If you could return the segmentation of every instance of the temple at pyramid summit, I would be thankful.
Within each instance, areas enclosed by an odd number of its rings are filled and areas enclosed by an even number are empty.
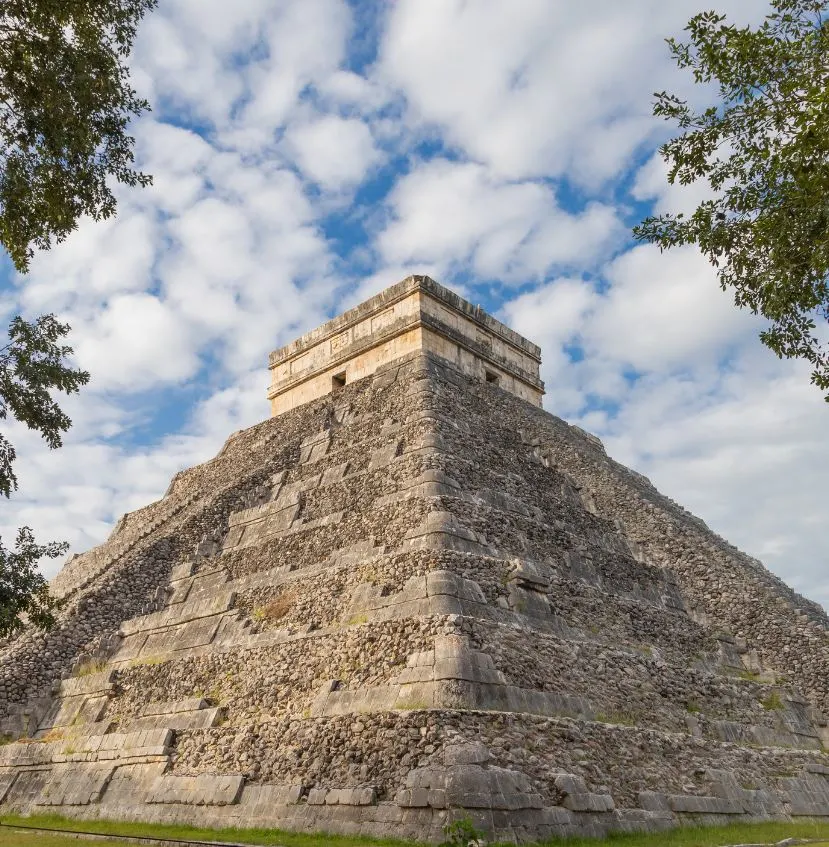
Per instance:
[[[175,475],[163,498],[121,518],[105,543],[66,562],[51,587],[65,602],[50,633],[27,630],[0,648],[0,813],[55,813],[74,817],[353,833],[441,841],[446,824],[467,816],[491,838],[523,843],[548,837],[754,820],[829,816],[829,620],[824,612],[606,452],[599,439],[543,410],[539,347],[429,278],[413,275],[271,354],[268,419],[230,436],[215,458]]]

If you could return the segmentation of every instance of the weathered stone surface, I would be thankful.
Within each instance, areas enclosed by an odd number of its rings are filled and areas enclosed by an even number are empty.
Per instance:
[[[192,777],[186,776],[165,775],[158,778],[147,795],[146,803],[170,803],[200,806],[223,806],[237,803],[244,783],[244,778],[240,775],[220,775],[201,774]]]
[[[55,587],[67,599],[52,633],[25,633],[0,649],[0,729],[13,742],[0,746],[0,811],[48,809],[74,815],[312,829],[440,840],[444,823],[465,812],[497,838],[520,841],[556,835],[600,835],[613,829],[662,829],[685,821],[829,815],[829,759],[820,746],[828,740],[829,664],[826,615],[654,489],[643,477],[611,461],[597,440],[440,357],[418,354],[401,357],[367,377],[230,437],[217,458],[177,475],[164,499],[122,519],[106,544],[67,563]]]

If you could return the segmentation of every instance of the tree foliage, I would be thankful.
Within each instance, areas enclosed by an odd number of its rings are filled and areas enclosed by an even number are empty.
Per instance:
[[[132,138],[126,133],[129,120],[150,106],[131,88],[125,60],[131,48],[139,20],[158,0],[4,0],[0,6],[0,240],[19,271],[24,272],[35,249],[44,249],[68,236],[84,213],[96,219],[111,217],[117,204],[107,182],[109,178],[131,186],[149,184],[150,177],[133,169]]]
[[[63,435],[72,423],[52,397],[53,389],[70,395],[90,380],[88,372],[68,367],[65,361],[73,350],[60,342],[69,332],[69,326],[61,323],[52,315],[45,315],[30,323],[17,316],[11,323],[8,342],[0,351],[0,421],[12,417],[40,434],[52,450],[61,446]],[[56,601],[49,595],[46,581],[36,568],[41,557],[55,558],[66,551],[68,545],[56,543],[38,546],[29,527],[18,529],[15,551],[7,550],[0,540],[0,637],[12,634],[24,626],[20,615],[25,613],[30,623],[39,627],[48,627],[52,622]],[[0,493],[8,497],[17,487],[17,478],[12,467],[17,453],[10,441],[0,432]]]
[[[812,365],[811,381],[829,397],[829,353],[825,340],[829,309],[829,27],[825,18],[829,0],[772,0],[772,10],[758,28],[737,27],[713,11],[694,16],[686,28],[691,40],[686,43],[666,39],[677,67],[691,70],[695,84],[718,86],[717,102],[698,112],[677,96],[663,91],[655,95],[654,114],[677,123],[682,132],[659,149],[669,168],[670,184],[708,180],[713,195],[688,216],[668,214],[649,217],[633,230],[637,238],[657,244],[662,250],[694,242],[716,267],[723,290],[732,290],[736,304],[768,319],[769,327],[760,334],[761,341],[780,357],[804,359]]]
[[[141,18],[158,0],[2,0],[0,7],[0,243],[7,250],[17,270],[24,274],[36,249],[47,249],[74,230],[82,214],[99,220],[113,215],[117,204],[109,184],[147,185],[152,178],[133,169],[133,138],[126,133],[130,119],[150,107],[130,86],[126,62]],[[9,329],[9,343],[0,350],[0,420],[13,418],[41,434],[50,448],[57,448],[71,422],[52,397],[52,390],[71,394],[88,381],[89,374],[66,366],[72,349],[61,342],[70,328],[48,314],[31,323],[15,317]],[[15,633],[27,622],[44,629],[52,624],[56,603],[36,565],[43,556],[55,558],[67,550],[64,543],[37,544],[29,527],[21,527],[13,551],[0,544],[0,637]],[[0,493],[8,497],[18,487],[13,465],[16,455],[13,444],[0,432]]]

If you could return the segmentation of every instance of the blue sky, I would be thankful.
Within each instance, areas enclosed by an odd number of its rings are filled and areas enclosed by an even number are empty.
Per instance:
[[[11,427],[19,452],[20,492],[3,509],[3,535],[25,521],[43,538],[66,538],[78,552],[105,538],[119,515],[160,497],[175,471],[213,456],[230,433],[266,417],[267,353],[409,273],[430,273],[542,345],[547,410],[600,435],[612,456],[649,476],[659,488],[815,600],[829,602],[822,500],[829,482],[824,437],[827,409],[800,364],[777,361],[757,340],[760,322],[735,310],[705,261],[692,249],[664,253],[631,240],[630,227],[650,211],[691,209],[705,194],[705,187],[669,188],[656,150],[671,129],[650,116],[654,89],[687,90],[664,45],[700,7],[690,0],[573,3],[562,0],[398,0],[388,3],[325,0],[167,0],[143,23],[131,62],[134,83],[155,107],[133,126],[139,167],[155,175],[152,189],[119,191],[119,217],[105,223],[84,222],[66,242],[37,257],[25,281],[0,267],[4,313],[32,315],[53,310],[71,323],[78,361],[93,374],[88,389],[65,404],[75,423],[62,451],[51,453],[33,435]],[[740,22],[765,10],[754,0],[717,3]]]

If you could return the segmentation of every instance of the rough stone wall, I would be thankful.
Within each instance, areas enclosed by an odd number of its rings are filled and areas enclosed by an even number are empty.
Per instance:
[[[817,673],[826,665],[825,616],[634,474],[609,460],[595,439],[487,384],[470,381],[435,359],[417,356],[395,364],[336,393],[232,436],[216,459],[177,475],[163,500],[124,518],[104,546],[71,562],[57,583],[68,599],[58,629],[46,636],[23,635],[0,652],[0,697],[7,735],[34,737],[0,747],[0,808],[216,825],[261,825],[438,839],[447,820],[467,812],[498,837],[517,840],[622,829],[660,829],[682,821],[721,822],[737,817],[829,816],[829,759],[821,747],[827,734]],[[747,624],[738,606],[752,601],[772,622]],[[805,653],[799,666],[779,660],[786,645]]]
[[[552,470],[567,473],[600,516],[618,523],[620,530],[638,549],[638,554],[646,561],[670,571],[677,580],[691,610],[705,621],[708,628],[729,632],[756,653],[756,662],[799,687],[820,710],[829,709],[829,620],[823,608],[796,593],[758,563],[712,532],[703,522],[654,489],[647,479],[609,459],[597,440],[555,418],[504,401],[503,397],[490,397],[488,402],[496,404],[498,419],[519,429],[528,450]],[[470,405],[483,406],[482,400]]]

